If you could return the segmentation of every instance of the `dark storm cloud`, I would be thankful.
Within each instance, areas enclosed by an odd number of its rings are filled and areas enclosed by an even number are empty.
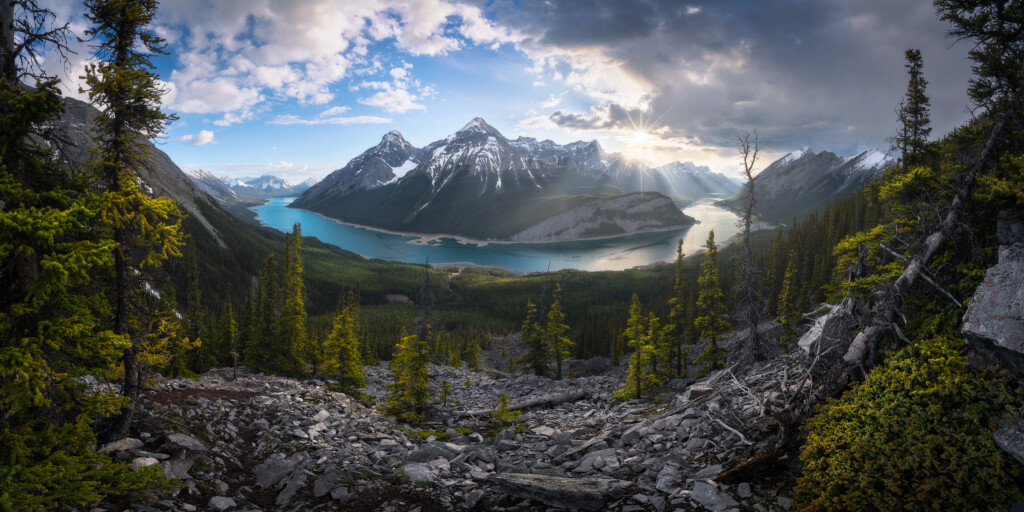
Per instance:
[[[559,110],[551,114],[549,118],[556,124],[566,128],[583,130],[592,129],[635,129],[642,125],[643,120],[647,117],[643,111],[636,109],[628,109],[616,103],[611,103],[606,106],[593,106],[589,114],[576,113]]]
[[[708,1],[680,2],[675,0],[558,2],[526,0],[489,5],[496,20],[530,35],[523,48],[598,52],[623,64],[630,74],[652,87],[652,115],[668,128],[666,135],[694,137],[710,145],[733,146],[736,134],[757,127],[767,148],[782,151],[805,145],[847,153],[864,146],[884,146],[884,140],[895,130],[894,108],[905,89],[904,51],[908,48],[922,49],[935,134],[940,134],[967,120],[965,90],[970,71],[964,44],[953,45],[930,2],[915,0]],[[557,112],[550,117],[558,124],[575,129],[619,122],[595,111],[588,113]],[[614,104],[603,107],[612,112],[623,108]]]

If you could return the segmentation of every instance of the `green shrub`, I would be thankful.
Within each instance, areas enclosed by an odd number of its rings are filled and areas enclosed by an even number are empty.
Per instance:
[[[852,510],[1005,510],[1009,504],[1021,499],[1020,466],[993,444],[992,432],[1000,416],[1013,401],[1019,401],[1010,379],[967,367],[960,353],[964,341],[938,336],[902,349],[870,373],[867,380],[822,407],[808,423],[808,439],[802,455],[803,475],[798,484],[798,504],[808,511]]]

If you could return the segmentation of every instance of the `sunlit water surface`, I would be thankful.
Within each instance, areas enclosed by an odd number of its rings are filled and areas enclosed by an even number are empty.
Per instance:
[[[674,259],[678,239],[683,238],[683,252],[690,254],[704,247],[709,231],[714,229],[716,242],[720,245],[738,232],[735,214],[706,202],[696,204],[681,210],[701,223],[684,229],[597,240],[549,243],[499,243],[473,242],[445,236],[431,237],[392,233],[354,226],[305,210],[286,207],[296,198],[273,198],[266,203],[252,208],[261,224],[283,231],[290,231],[295,223],[301,223],[303,235],[316,237],[322,241],[367,257],[411,263],[422,263],[428,259],[432,263],[470,263],[479,265],[504,267],[522,272],[543,271],[550,265],[551,271],[569,268],[581,270],[620,270]]]

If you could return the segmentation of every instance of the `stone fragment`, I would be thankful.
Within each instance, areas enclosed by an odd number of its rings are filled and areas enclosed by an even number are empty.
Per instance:
[[[715,512],[724,510],[727,508],[720,495],[717,488],[708,482],[703,481],[699,481],[694,484],[691,496],[705,508]]]
[[[131,465],[132,470],[138,470],[150,466],[155,465],[159,463],[157,459],[150,457],[137,457],[132,460]]]
[[[548,426],[542,426],[538,426],[531,429],[534,434],[549,437],[553,436],[556,432],[555,429]]]
[[[188,479],[192,477],[188,473],[193,464],[193,460],[189,458],[181,458],[179,459],[173,459],[162,462],[161,464],[164,470],[164,474],[168,478]]]
[[[314,497],[318,498],[326,495],[343,483],[344,479],[344,475],[339,470],[333,470],[317,478],[314,482],[313,491]]]
[[[679,471],[679,466],[675,464],[666,464],[657,475],[655,488],[665,493],[670,494],[679,488],[682,477]]]
[[[622,480],[598,478],[581,478],[577,479],[536,474],[507,473],[492,475],[489,480],[509,495],[541,502],[549,506],[578,510],[602,510],[609,499],[614,500],[621,497],[629,483]]]
[[[99,448],[98,452],[118,452],[137,449],[143,447],[143,442],[136,438],[126,438],[108,443]]]
[[[172,433],[167,435],[163,449],[165,451],[172,452],[179,449],[185,449],[197,453],[206,451],[206,447],[198,440],[188,435],[179,433]]]
[[[209,509],[220,511],[224,511],[237,506],[236,502],[232,498],[228,497],[219,496],[215,496],[210,499],[208,505]]]
[[[752,495],[750,484],[746,482],[742,482],[737,487],[737,493],[742,499],[750,498]]]
[[[294,457],[291,459],[286,459],[283,454],[278,453],[273,455],[269,458],[255,467],[253,471],[256,477],[256,484],[261,487],[268,488],[276,486],[290,474],[295,468],[297,461]]]
[[[409,463],[404,466],[403,470],[405,475],[412,484],[434,482],[437,478],[435,474],[434,474],[429,465],[422,463]]]

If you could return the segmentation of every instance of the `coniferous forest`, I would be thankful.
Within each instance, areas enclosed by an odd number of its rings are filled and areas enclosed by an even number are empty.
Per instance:
[[[37,0],[16,0],[0,5],[0,447],[0,510],[229,510],[236,506],[264,510],[665,510],[1006,510],[1024,500],[1024,401],[1020,288],[1024,199],[1024,2],[935,0],[934,11],[952,39],[970,48],[969,121],[945,133],[933,133],[928,54],[906,49],[902,96],[878,100],[896,104],[891,166],[868,184],[784,225],[758,229],[755,163],[768,140],[756,131],[740,134],[737,160],[743,165],[738,236],[723,246],[711,230],[703,250],[668,262],[618,271],[559,270],[524,274],[502,268],[370,260],[306,235],[298,223],[287,234],[260,225],[195,188],[175,193],[149,169],[160,150],[154,143],[178,117],[162,104],[168,91],[153,62],[168,55],[167,35],[154,29],[157,0],[83,0],[88,26],[80,33]],[[85,141],[61,131],[70,102],[39,60],[67,57],[75,38],[88,39],[93,59],[83,70],[83,92],[94,109]]]

